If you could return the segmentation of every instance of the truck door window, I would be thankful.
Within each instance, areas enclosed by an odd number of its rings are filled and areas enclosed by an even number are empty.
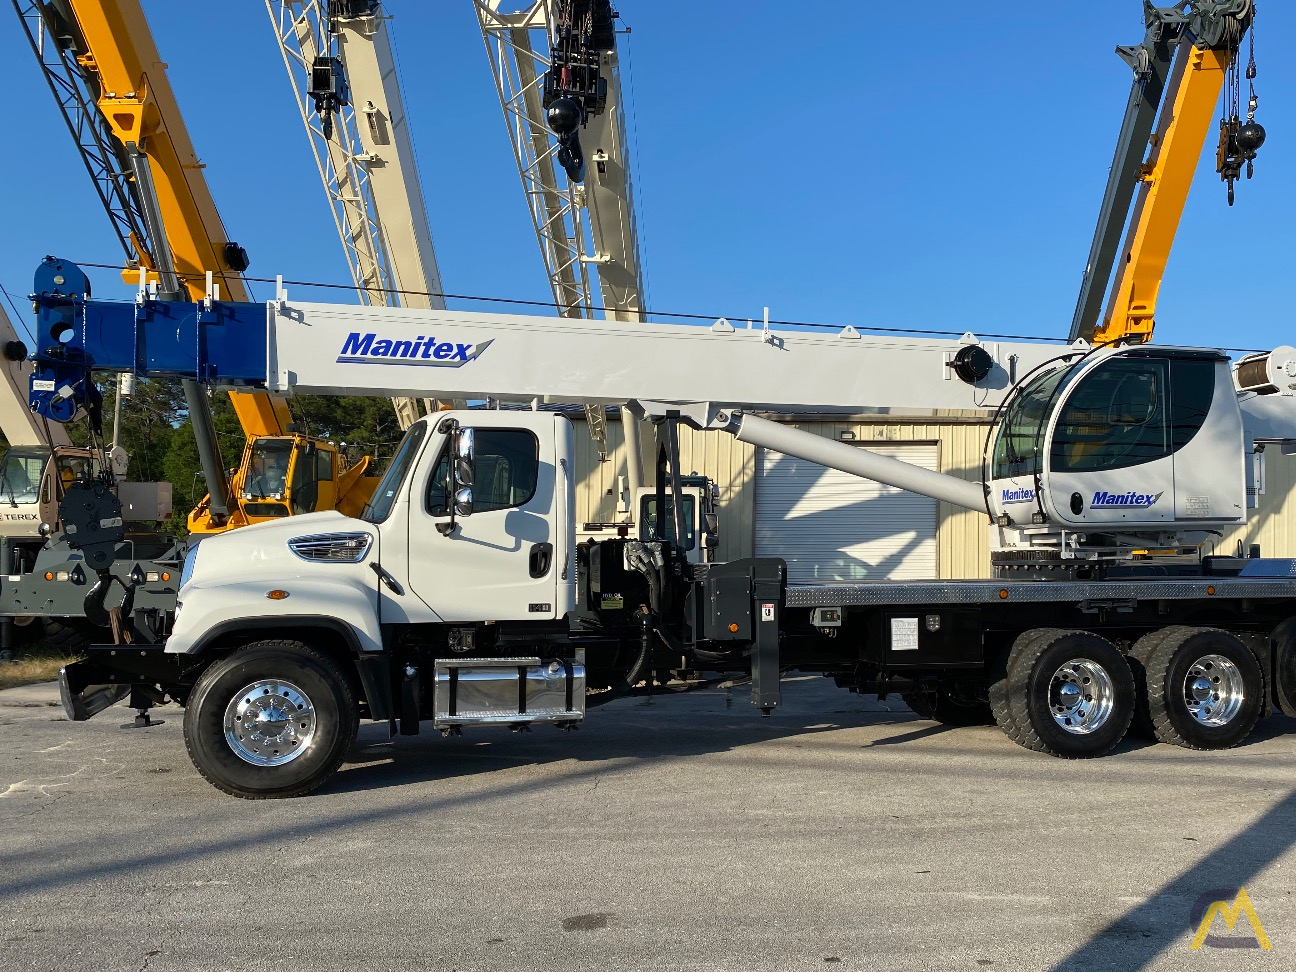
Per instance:
[[[524,506],[534,495],[537,483],[539,460],[539,443],[533,432],[517,429],[475,429],[475,463],[476,479],[473,489],[474,514]],[[449,516],[448,499],[451,490],[449,448],[444,450],[429,484],[427,496],[427,512],[433,516]]]

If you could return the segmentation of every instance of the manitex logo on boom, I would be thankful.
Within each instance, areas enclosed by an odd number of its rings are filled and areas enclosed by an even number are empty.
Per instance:
[[[1032,502],[1036,499],[1036,494],[1035,489],[1024,487],[1015,489],[1004,488],[1002,491],[1002,498],[1001,502],[1005,504],[1012,504]]]
[[[1162,496],[1164,492],[1153,495],[1131,492],[1115,494],[1104,491],[1096,491],[1090,504],[1091,508],[1116,509],[1146,509],[1152,507]]]
[[[353,332],[348,335],[336,360],[340,363],[403,365],[458,368],[476,359],[493,343],[493,339],[478,344],[439,342],[432,336],[419,336],[412,340],[393,340],[382,338],[371,332],[363,334]]]

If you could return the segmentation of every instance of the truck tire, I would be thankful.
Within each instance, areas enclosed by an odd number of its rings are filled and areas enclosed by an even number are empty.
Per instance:
[[[46,647],[70,654],[82,653],[92,643],[110,643],[112,639],[111,629],[101,628],[85,620],[67,618],[61,619],[45,618],[33,628],[38,629],[40,642]]]
[[[951,691],[949,686],[941,684],[931,691],[921,691],[901,694],[903,700],[918,716],[949,726],[960,727],[967,726],[990,725],[995,721],[988,702],[980,700],[963,698]]]
[[[1008,660],[1006,691],[1012,727],[1011,738],[1027,749],[1064,758],[1092,758],[1106,754],[1124,738],[1136,708],[1135,680],[1124,655],[1106,639],[1087,631],[1053,631],[1040,638],[1018,640]]]
[[[1152,656],[1164,641],[1183,629],[1177,625],[1153,631],[1140,637],[1126,655],[1135,679],[1137,701],[1134,717],[1132,721],[1130,731],[1143,738],[1155,741],[1156,736],[1149,710],[1147,684],[1147,666]]]
[[[1209,750],[1235,747],[1250,734],[1268,702],[1263,669],[1251,649],[1233,634],[1216,628],[1169,627],[1140,654],[1145,683],[1141,691],[1151,732],[1158,741],[1190,749]]]
[[[1035,641],[1062,633],[1061,629],[1042,628],[1028,630],[1019,634],[1009,649],[999,653],[989,664],[989,698],[991,713],[995,722],[1008,737],[1019,742],[1017,723],[1009,703],[1008,682],[1008,671],[1011,661],[1029,648]]]
[[[220,790],[240,798],[259,799],[301,796],[319,787],[335,773],[358,732],[358,710],[351,684],[333,660],[297,641],[278,639],[255,642],[212,664],[200,677],[189,697],[184,716],[184,737],[190,757],[200,774]]]

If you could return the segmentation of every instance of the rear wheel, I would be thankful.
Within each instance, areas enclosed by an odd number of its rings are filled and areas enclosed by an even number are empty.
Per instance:
[[[251,799],[300,796],[322,785],[337,769],[358,732],[358,713],[353,691],[344,674],[331,659],[297,641],[269,640],[254,643],[214,663],[202,674],[189,697],[183,722],[186,746],[197,769],[213,785],[231,795]]]
[[[1263,671],[1253,652],[1235,635],[1218,629],[1169,627],[1143,649],[1144,686],[1142,696],[1145,721],[1158,741],[1193,749],[1223,749],[1238,745],[1253,729],[1265,705],[1266,696]]]
[[[989,667],[989,700],[992,715],[996,724],[1015,742],[1020,742],[1017,721],[1009,701],[1008,674],[1010,663],[1024,652],[1029,650],[1036,641],[1063,633],[1060,629],[1042,628],[1028,630],[1018,635],[1011,646],[993,659]]]
[[[1066,758],[1089,758],[1104,755],[1120,742],[1129,727],[1136,705],[1135,681],[1125,657],[1109,641],[1093,633],[1081,631],[1051,631],[1034,639],[1019,639],[1009,656],[1005,688],[1013,739],[1027,749]]]

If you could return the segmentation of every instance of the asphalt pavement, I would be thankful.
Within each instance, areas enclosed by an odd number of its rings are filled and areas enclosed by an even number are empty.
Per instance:
[[[1275,716],[1238,750],[1205,754],[1131,741],[1101,760],[1070,762],[1028,753],[991,728],[948,729],[914,716],[899,700],[869,701],[811,677],[785,682],[785,707],[762,720],[740,689],[621,701],[591,713],[580,732],[480,730],[452,740],[434,734],[387,741],[385,727],[367,725],[341,773],[316,795],[291,801],[244,802],[223,795],[204,782],[187,760],[176,707],[155,710],[165,725],[125,731],[130,712],[117,707],[82,725],[65,722],[52,685],[0,692],[0,969],[149,972],[221,970],[713,970],[872,969],[921,970],[1296,969],[1296,720]],[[1192,950],[1194,914],[1244,888],[1271,949],[1262,949],[1243,910],[1230,934],[1222,916],[1201,948]]]

